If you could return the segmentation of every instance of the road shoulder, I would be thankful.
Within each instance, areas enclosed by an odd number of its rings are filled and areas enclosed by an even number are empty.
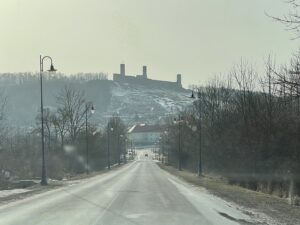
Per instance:
[[[88,174],[78,174],[63,180],[54,180],[50,179],[48,180],[48,184],[47,186],[43,186],[37,181],[36,180],[36,184],[29,187],[23,188],[19,188],[7,190],[0,190],[0,206],[1,206],[20,200],[25,199],[38,194],[57,189],[73,185],[75,185],[93,177],[108,173],[108,172],[117,170],[121,168],[131,162],[130,160],[127,164],[115,165],[111,167],[111,170],[103,170],[92,172]],[[6,193],[1,194],[1,192],[11,192],[11,194],[4,194]]]
[[[203,177],[199,178],[196,174],[186,171],[179,171],[175,168],[158,163],[158,166],[162,169],[179,178],[193,185],[205,188],[208,192],[227,201],[232,202],[246,209],[251,209],[244,212],[247,213],[251,216],[255,216],[258,214],[252,214],[253,212],[258,213],[262,213],[273,219],[278,222],[278,224],[296,225],[300,225],[300,206],[295,206],[289,205],[286,199],[283,199],[273,196],[258,192],[253,191],[233,185],[229,185],[224,181],[207,177]]]

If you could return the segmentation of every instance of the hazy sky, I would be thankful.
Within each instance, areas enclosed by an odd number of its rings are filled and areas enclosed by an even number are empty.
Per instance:
[[[297,50],[299,40],[292,41],[292,34],[284,30],[284,27],[265,16],[264,11],[280,16],[288,12],[287,5],[281,0],[0,0],[0,72],[14,72],[39,71],[39,55],[44,54],[52,56],[56,67],[63,73],[90,72],[107,72],[110,76],[115,72],[119,72],[119,63],[126,62],[126,73],[131,74],[140,74],[142,70],[142,65],[148,65],[148,75],[154,79],[175,80],[177,73],[182,73],[184,85],[202,83],[216,74],[228,72],[234,63],[238,62],[242,57],[253,63],[261,70],[263,61],[269,53],[275,54],[278,62],[287,62],[292,53]]]

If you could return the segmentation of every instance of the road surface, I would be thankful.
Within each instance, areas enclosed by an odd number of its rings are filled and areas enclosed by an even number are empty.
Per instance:
[[[120,168],[98,176],[84,180],[78,184],[61,188],[33,196],[26,199],[14,202],[7,205],[0,206],[0,224],[3,225],[149,225],[158,225],[162,224],[179,225],[218,225],[249,224],[250,218],[242,213],[226,202],[213,196],[208,194],[205,190],[192,186],[182,181],[160,169],[152,159],[150,151],[142,150],[138,152],[137,159],[133,162]],[[146,151],[150,157],[145,157]]]

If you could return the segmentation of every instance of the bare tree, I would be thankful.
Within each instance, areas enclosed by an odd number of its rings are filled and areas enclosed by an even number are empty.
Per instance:
[[[126,137],[126,127],[125,125],[119,116],[115,115],[109,119],[107,126],[107,131],[110,132],[110,138],[111,140],[108,139],[107,141],[111,141],[111,152],[112,160],[118,163],[119,165],[121,162],[121,156],[123,153],[124,161],[125,163],[126,159],[126,148],[124,144]]]
[[[290,65],[286,66],[282,66],[281,70],[277,71],[274,67],[271,68],[272,72],[275,76],[273,80],[273,84],[277,85],[277,91],[279,92],[279,96],[282,96],[285,101],[291,101],[294,99],[299,99],[300,97],[300,51],[298,51],[298,53],[294,55],[290,62]],[[289,98],[285,97],[289,96]]]
[[[7,127],[5,121],[6,121],[5,118],[7,102],[7,99],[4,93],[0,93],[0,145],[1,143],[5,138],[6,132],[7,134],[7,129],[6,129]]]
[[[269,15],[267,12],[266,15],[270,17],[276,21],[282,23],[287,29],[288,30],[294,32],[296,36],[292,39],[298,39],[300,36],[300,16],[299,12],[300,8],[300,1],[298,0],[286,0],[285,3],[289,4],[291,8],[291,9],[288,14],[285,15],[281,17]]]
[[[51,118],[51,120],[53,124],[55,131],[58,132],[59,136],[60,136],[61,146],[63,146],[64,145],[65,137],[67,133],[67,121],[66,117],[65,112],[59,109],[57,113],[52,115]]]
[[[64,88],[57,97],[58,111],[59,117],[59,121],[67,124],[61,124],[60,129],[61,135],[64,130],[65,125],[68,132],[70,136],[71,142],[74,143],[80,132],[83,129],[85,121],[85,113],[87,109],[86,104],[84,91],[77,90],[71,86],[65,86]]]
[[[0,93],[0,119],[2,122],[5,118],[5,113],[7,102],[7,97],[3,94],[5,93]]]

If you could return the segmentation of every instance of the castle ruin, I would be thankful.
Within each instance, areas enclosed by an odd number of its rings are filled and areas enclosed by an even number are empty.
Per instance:
[[[125,64],[120,64],[120,73],[114,73],[113,76],[113,81],[120,83],[129,83],[136,84],[149,85],[154,84],[162,86],[162,85],[165,86],[178,88],[182,88],[181,74],[177,74],[177,78],[176,82],[167,81],[155,80],[149,79],[147,73],[147,66],[143,66],[142,74],[140,75],[133,76],[131,75],[127,75],[125,71]]]

